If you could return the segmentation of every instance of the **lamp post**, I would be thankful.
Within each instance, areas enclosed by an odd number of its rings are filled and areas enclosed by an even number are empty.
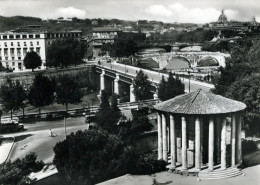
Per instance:
[[[189,94],[190,92],[190,70],[188,71],[189,77]]]

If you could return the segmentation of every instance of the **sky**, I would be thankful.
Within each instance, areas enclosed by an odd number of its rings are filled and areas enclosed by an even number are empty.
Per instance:
[[[228,20],[249,21],[255,16],[257,21],[260,22],[260,0],[0,0],[0,15],[5,16],[13,16],[17,15],[39,17],[45,19],[51,19],[61,17],[77,17],[82,19],[87,18],[103,18],[110,19],[114,18],[126,20],[154,20],[172,23],[174,22],[187,23],[196,23],[200,24],[216,21],[221,13],[221,10],[225,10]]]

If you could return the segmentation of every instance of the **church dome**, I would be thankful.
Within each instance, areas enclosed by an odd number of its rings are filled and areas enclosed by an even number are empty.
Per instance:
[[[227,22],[227,18],[226,15],[225,15],[223,10],[222,9],[222,13],[219,17],[218,22],[224,23]]]

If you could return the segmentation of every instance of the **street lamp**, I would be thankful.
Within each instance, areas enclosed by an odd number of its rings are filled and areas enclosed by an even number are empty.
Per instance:
[[[189,77],[189,94],[190,92],[190,70],[188,71]]]

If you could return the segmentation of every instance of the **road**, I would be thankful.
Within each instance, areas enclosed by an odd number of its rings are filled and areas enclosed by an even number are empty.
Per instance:
[[[22,158],[31,152],[36,152],[38,160],[43,160],[46,164],[52,163],[54,155],[53,148],[57,142],[65,140],[64,120],[58,120],[56,121],[44,121],[38,122],[31,124],[25,124],[25,131],[21,132],[7,134],[3,134],[4,137],[15,137],[15,142],[8,159],[12,161],[18,158]],[[78,117],[74,118],[66,118],[66,131],[67,135],[73,132],[80,130],[84,130],[89,126],[85,122],[85,117]],[[122,112],[129,120],[131,117],[131,108],[135,108],[138,106],[133,106],[129,107],[122,107]],[[56,137],[49,137],[49,129],[52,129],[53,133],[57,135]]]
[[[119,72],[127,74],[133,77],[133,79],[141,68],[134,67],[116,63],[116,62],[109,63],[105,62],[104,61],[101,65],[101,67],[103,67],[112,70],[110,69],[115,70]],[[199,89],[201,89],[205,91],[209,91],[212,88],[214,88],[214,85],[196,81],[192,80],[190,80],[190,92],[195,91]],[[158,72],[142,69],[145,74],[147,75],[151,82],[153,82],[159,84],[161,79],[162,79],[162,74],[166,79],[168,78],[168,74],[163,74]],[[189,92],[189,79],[181,78],[181,79],[185,86],[185,91],[188,92]]]

